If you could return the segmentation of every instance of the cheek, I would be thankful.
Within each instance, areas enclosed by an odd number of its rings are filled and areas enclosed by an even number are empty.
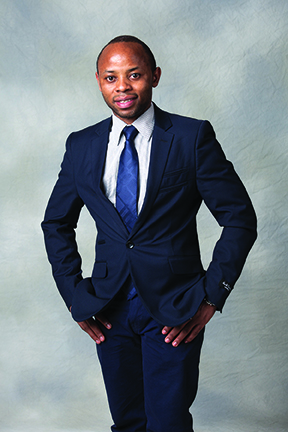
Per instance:
[[[102,87],[101,91],[102,93],[102,94],[104,97],[109,99],[111,96],[112,92],[110,88],[108,90],[107,87],[103,86]]]
[[[138,94],[139,94],[144,98],[146,98],[151,95],[152,91],[152,89],[150,85],[147,84],[149,83],[145,83],[145,85],[142,84],[142,85],[137,86],[137,89],[134,85],[134,89],[137,90]]]

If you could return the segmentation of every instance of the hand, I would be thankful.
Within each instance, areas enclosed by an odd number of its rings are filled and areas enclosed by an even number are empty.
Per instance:
[[[84,321],[78,323],[82,330],[86,332],[96,343],[97,344],[99,344],[105,341],[105,337],[101,330],[99,325],[97,324],[97,320],[103,324],[108,330],[111,329],[112,325],[111,324],[103,314],[100,313],[95,316],[95,318],[90,318]]]
[[[212,306],[203,301],[200,305],[196,313],[192,318],[181,325],[175,327],[171,327],[165,326],[162,330],[162,334],[167,335],[165,338],[165,342],[168,343],[172,342],[172,346],[176,347],[184,340],[185,344],[191,342],[198,334],[202,330],[212,317],[216,311],[216,306]]]

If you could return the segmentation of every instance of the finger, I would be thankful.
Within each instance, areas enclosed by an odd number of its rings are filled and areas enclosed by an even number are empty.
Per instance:
[[[176,336],[172,342],[172,346],[177,347],[185,338],[185,341],[188,335],[189,335],[191,331],[194,327],[194,324],[190,322],[189,323],[185,325],[178,335]]]
[[[91,318],[91,320],[89,320],[89,326],[94,334],[96,338],[96,343],[99,344],[105,340],[105,336],[102,331],[100,327],[95,320]]]
[[[174,340],[184,327],[185,327],[186,323],[183,324],[172,328],[171,329],[165,338],[165,342],[168,343],[169,343]]]
[[[162,330],[162,334],[164,334],[164,335],[168,333],[169,333],[169,331],[173,328],[171,327],[166,326],[165,327],[164,326]]]
[[[195,326],[190,333],[189,333],[184,342],[186,343],[190,343],[193,339],[195,339],[200,332],[204,327],[199,325],[200,326]]]
[[[86,332],[97,344],[99,344],[105,340],[105,337],[100,328],[95,322],[93,319],[89,319],[91,320],[88,320],[81,322],[78,323],[82,330]]]
[[[96,315],[95,314],[95,318],[108,329],[111,329],[112,325],[109,321],[106,316],[101,313],[100,313]]]

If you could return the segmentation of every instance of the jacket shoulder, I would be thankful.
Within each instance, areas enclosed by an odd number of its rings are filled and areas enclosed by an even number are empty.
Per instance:
[[[83,141],[91,139],[97,135],[100,135],[110,129],[111,121],[111,117],[109,117],[93,125],[87,127],[83,129],[76,131],[73,132],[69,135],[68,140],[71,139],[78,141],[78,140]]]
[[[197,119],[195,118],[172,113],[162,110],[155,105],[155,119],[157,123],[164,124],[168,125],[170,123],[169,127],[175,128],[180,131],[182,130],[185,131],[188,129],[199,129],[202,123],[205,122],[210,123],[205,120],[201,119]]]

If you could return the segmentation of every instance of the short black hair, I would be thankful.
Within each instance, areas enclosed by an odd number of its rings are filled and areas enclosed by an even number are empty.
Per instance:
[[[96,66],[97,73],[99,73],[99,67],[98,69],[99,60],[105,48],[111,44],[122,42],[131,43],[136,43],[142,46],[148,57],[152,72],[154,72],[156,68],[156,61],[154,56],[152,52],[148,46],[142,41],[136,37],[135,36],[127,35],[122,35],[114,38],[104,46],[97,57]]]

